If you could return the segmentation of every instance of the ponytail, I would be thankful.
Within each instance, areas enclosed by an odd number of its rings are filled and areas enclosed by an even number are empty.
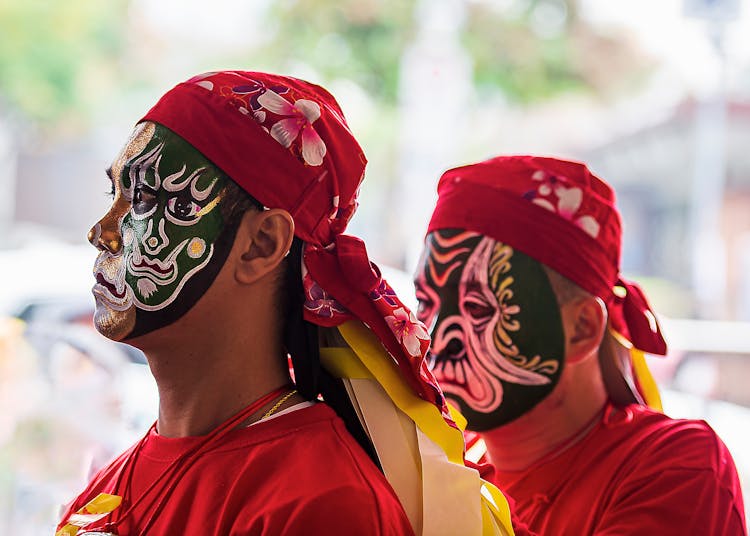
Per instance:
[[[334,377],[320,365],[320,335],[318,326],[304,319],[304,291],[301,273],[303,242],[295,236],[286,263],[287,263],[281,286],[283,327],[282,332],[283,347],[290,357],[297,391],[308,400],[316,400],[319,394],[325,403],[329,405],[344,422],[348,430],[380,469],[380,465],[374,447],[364,430],[352,405],[345,386],[342,380]]]

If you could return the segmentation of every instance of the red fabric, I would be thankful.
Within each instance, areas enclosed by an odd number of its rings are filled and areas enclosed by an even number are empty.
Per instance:
[[[438,407],[449,424],[453,425],[441,391],[424,361],[429,341],[426,329],[402,303],[369,259],[362,240],[342,234],[357,205],[357,197],[366,162],[365,156],[349,129],[335,99],[324,88],[295,78],[258,72],[222,71],[196,76],[170,90],[142,119],[162,124],[185,139],[255,198],[269,208],[283,208],[291,213],[295,221],[295,234],[306,242],[304,256],[305,319],[322,326],[337,326],[353,318],[361,320],[377,335],[417,394]]]
[[[744,535],[746,530],[741,488],[735,466],[726,447],[704,421],[674,420],[642,406],[632,405],[620,409],[608,407],[602,422],[581,441],[559,454],[551,456],[526,471],[514,472],[495,471],[494,483],[515,501],[515,514],[534,533],[546,535],[618,535],[635,534],[667,536],[692,534],[719,535]]]
[[[351,133],[334,98],[322,87],[290,77],[257,72],[223,71],[196,76],[168,91],[142,119],[162,124],[186,140],[265,206],[286,209],[291,213],[297,226],[296,232],[304,241],[319,245],[329,245],[344,228],[356,208],[356,199],[366,164],[364,153]],[[317,143],[319,138],[323,145],[325,153],[320,164],[304,157],[304,145]],[[315,107],[319,110],[319,118],[310,120],[301,112]],[[304,134],[312,132],[319,137],[310,141]],[[279,139],[290,144],[286,148]]]
[[[388,352],[393,356],[403,375],[417,394],[424,399],[436,404],[441,410],[445,419],[453,424],[441,390],[428,368],[424,357],[429,348],[430,340],[426,329],[403,304],[380,276],[379,270],[369,264],[357,268],[356,264],[368,258],[363,241],[355,237],[343,235],[338,237],[335,249],[310,249],[305,252],[305,262],[311,273],[316,274],[315,279],[337,302],[350,311],[357,312],[356,317],[363,321],[377,335]],[[396,314],[400,316],[404,327],[403,331],[393,331],[389,319],[397,320]],[[421,337],[409,333],[410,328],[420,330]],[[414,346],[404,343],[404,337],[410,338]],[[342,321],[334,318],[335,325]]]
[[[443,173],[438,186],[439,198],[427,232],[449,228],[456,228],[474,231],[504,242],[564,275],[582,288],[603,299],[607,305],[612,325],[640,350],[661,355],[666,354],[666,345],[657,322],[641,290],[635,284],[619,279],[621,225],[613,190],[603,181],[591,173],[584,164],[555,159],[529,156],[495,157],[480,163],[453,169]],[[622,299],[612,293],[619,280],[624,290]]]
[[[610,306],[609,309],[620,313],[610,315],[610,322],[613,328],[635,344],[633,345],[642,351],[657,355],[666,355],[667,351],[666,342],[661,334],[659,324],[643,291],[636,283],[628,281],[621,277],[617,280],[617,286],[624,288],[626,293],[624,297],[615,295],[614,306]]]
[[[382,474],[346,430],[344,425],[327,405],[318,404],[313,407],[295,411],[247,428],[232,431],[217,448],[200,457],[174,489],[149,533],[211,536],[246,535],[371,534],[408,535],[414,533],[397,498]],[[164,438],[152,433],[145,444],[136,466],[130,496],[137,497],[178,456],[195,445],[200,438]],[[100,492],[117,493],[113,488],[128,451],[99,473],[68,509],[63,520]],[[131,523],[118,530],[120,534],[139,534],[144,512],[140,506],[134,513]]]

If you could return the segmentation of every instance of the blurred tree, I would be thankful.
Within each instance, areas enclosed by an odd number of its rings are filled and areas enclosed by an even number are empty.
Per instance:
[[[642,75],[644,63],[622,35],[602,35],[578,15],[574,0],[466,0],[467,19],[464,25],[464,43],[474,63],[475,81],[480,91],[501,92],[510,102],[529,103],[553,97],[561,92],[591,90],[597,94],[621,87]],[[126,77],[119,60],[125,51],[129,0],[69,0],[63,3],[52,0],[0,0],[0,91],[7,105],[38,121],[56,123],[62,118],[85,118],[87,111],[116,91]],[[280,71],[294,71],[300,63],[316,71],[323,81],[344,78],[356,82],[379,106],[396,104],[399,68],[403,51],[414,35],[416,0],[282,0],[267,3],[268,39],[249,54]]]
[[[606,34],[580,16],[574,0],[466,0],[467,16],[463,31],[464,44],[473,62],[475,82],[480,92],[502,92],[507,101],[526,104],[551,98],[562,93],[583,91],[606,96],[631,87],[643,79],[650,65],[625,34]],[[381,104],[396,102],[399,66],[404,48],[412,39],[415,28],[415,0],[288,0],[274,3],[267,15],[274,30],[263,53],[275,64],[283,66],[296,63],[306,64],[328,80],[341,77],[354,80]]]
[[[19,110],[28,117],[43,124],[56,123],[62,119],[82,119],[90,108],[91,101],[102,99],[108,89],[114,86],[117,76],[117,60],[123,46],[124,21],[127,5],[126,0],[67,0],[63,2],[52,0],[0,0],[0,91],[7,106]]]
[[[394,103],[397,96],[398,74],[402,51],[412,36],[414,24],[413,20],[414,0],[289,0],[273,4],[268,14],[275,31],[264,52],[278,64],[284,66],[292,62],[306,63],[328,80],[342,77],[350,79],[362,87],[376,100],[388,103]]]
[[[509,101],[526,104],[550,98],[565,92],[587,92],[595,95],[607,97],[633,87],[645,78],[651,63],[638,52],[638,48],[623,32],[604,34],[605,29],[594,27],[579,15],[575,0],[477,0],[468,4],[469,10],[464,39],[466,48],[475,62],[475,82],[480,92],[495,92],[499,89]]]

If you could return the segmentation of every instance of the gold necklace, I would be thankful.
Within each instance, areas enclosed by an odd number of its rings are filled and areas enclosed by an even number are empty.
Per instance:
[[[268,419],[272,414],[280,408],[283,403],[284,403],[294,395],[298,392],[294,389],[288,393],[284,396],[272,407],[266,412],[260,420]]]

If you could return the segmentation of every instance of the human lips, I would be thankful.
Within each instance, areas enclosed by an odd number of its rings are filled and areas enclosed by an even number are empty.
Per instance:
[[[95,298],[100,299],[108,306],[117,310],[124,310],[131,306],[131,299],[124,281],[124,265],[120,257],[116,258],[108,253],[102,253],[95,263],[94,270],[95,284],[92,289]]]
[[[102,286],[113,296],[118,299],[124,298],[126,293],[124,288],[120,291],[118,291],[117,286],[113,283],[107,280],[102,273],[97,273],[95,277],[97,284],[94,288],[98,286]]]

